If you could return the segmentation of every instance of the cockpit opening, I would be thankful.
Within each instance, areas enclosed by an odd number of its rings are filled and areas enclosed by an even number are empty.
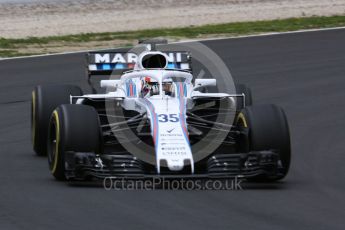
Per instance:
[[[160,89],[160,83],[157,81],[156,81],[149,77],[145,77],[142,81],[141,96],[144,97],[148,97],[156,95],[160,95],[161,90]],[[175,93],[175,87],[173,82],[171,81],[166,81],[162,82],[162,94],[165,95],[171,96],[173,97]]]

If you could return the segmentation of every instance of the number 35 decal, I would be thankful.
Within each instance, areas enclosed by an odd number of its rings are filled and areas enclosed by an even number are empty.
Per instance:
[[[179,120],[178,114],[160,114],[158,115],[159,119],[159,122],[164,122],[162,123],[167,122],[178,122]]]

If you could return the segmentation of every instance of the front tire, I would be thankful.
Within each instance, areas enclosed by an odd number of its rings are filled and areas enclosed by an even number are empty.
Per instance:
[[[279,176],[271,177],[257,177],[252,179],[257,181],[261,180],[268,181],[274,181],[279,180],[285,177],[289,171],[291,155],[290,137],[288,123],[283,109],[275,105],[259,105],[255,106],[249,106],[244,108],[239,114],[237,118],[237,126],[247,128],[249,132],[248,141],[249,146],[242,146],[242,149],[249,149],[249,151],[276,150],[278,151],[282,165],[282,169]]]
[[[99,117],[96,110],[93,107],[84,105],[61,105],[55,109],[52,114],[49,127],[48,140],[48,161],[51,173],[58,180],[65,180],[65,152],[89,152],[100,153],[101,134],[100,133],[100,124]]]

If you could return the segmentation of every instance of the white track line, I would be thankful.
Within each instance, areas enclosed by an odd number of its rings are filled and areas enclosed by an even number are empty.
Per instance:
[[[245,35],[228,37],[214,38],[198,39],[184,40],[176,42],[172,42],[171,44],[186,43],[190,42],[207,41],[233,39],[249,38],[256,37],[272,36],[279,35],[294,34],[310,32],[327,31],[338,30],[345,29],[345,27],[334,27],[332,28],[310,29],[282,32],[273,32],[257,34],[249,35]],[[116,49],[123,48],[125,47],[117,47],[115,48],[107,48],[96,50],[85,50],[70,52],[55,53],[51,54],[46,54],[27,56],[14,57],[6,58],[0,58],[0,61],[5,60],[6,60],[33,58],[51,56],[65,55],[72,54],[83,53],[95,51],[102,51],[112,49]]]

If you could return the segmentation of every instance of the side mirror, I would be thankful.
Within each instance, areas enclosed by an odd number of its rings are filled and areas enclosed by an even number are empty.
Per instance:
[[[121,82],[121,80],[101,80],[100,83],[101,88],[107,88],[115,90],[120,86]]]
[[[194,90],[204,87],[209,86],[216,86],[216,79],[195,79]]]

